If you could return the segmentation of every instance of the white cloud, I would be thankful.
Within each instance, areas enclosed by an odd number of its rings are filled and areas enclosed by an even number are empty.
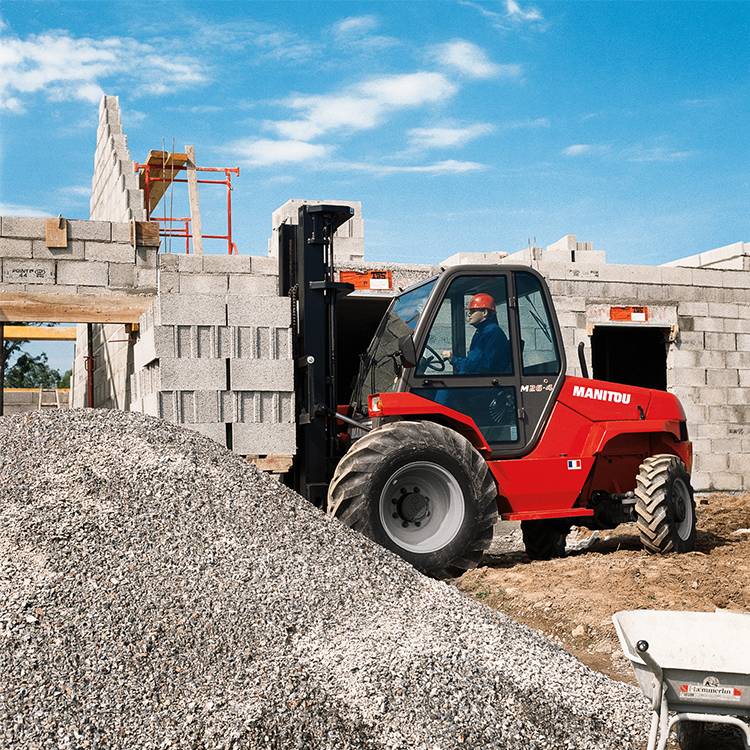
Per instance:
[[[268,166],[276,164],[285,164],[310,161],[328,157],[329,147],[294,140],[278,141],[266,139],[240,141],[230,145],[229,149],[248,164],[258,166]]]
[[[53,216],[50,212],[35,208],[18,204],[4,203],[0,202],[0,216],[7,216],[33,218],[50,218]]]
[[[334,30],[336,35],[339,40],[347,40],[353,38],[359,38],[373,30],[380,24],[377,17],[373,15],[367,15],[363,16],[346,18],[334,25]]]
[[[447,127],[415,128],[406,133],[413,145],[422,148],[442,148],[458,146],[462,146],[469,141],[492,132],[495,128],[488,124],[479,123],[466,127]]]
[[[383,165],[363,163],[350,163],[333,165],[338,168],[365,172],[382,176],[393,174],[413,173],[438,175],[447,174],[457,174],[483,170],[487,166],[476,162],[463,162],[455,160],[446,160],[425,165]]]
[[[615,149],[607,145],[578,144],[570,146],[563,150],[563,155],[573,157],[600,157],[618,161],[641,162],[672,162],[683,161],[694,156],[693,152],[675,150],[667,146],[645,146],[641,144],[636,144],[620,147]]]
[[[9,37],[0,40],[0,110],[23,112],[28,95],[43,92],[52,102],[73,99],[96,103],[104,93],[104,86],[118,85],[123,80],[136,81],[136,89],[143,93],[161,93],[187,84],[194,85],[206,80],[197,62],[176,53],[165,56],[154,55],[152,46],[127,38],[111,38],[105,39],[75,38],[66,32],[51,32],[23,40]]]
[[[434,51],[435,58],[442,64],[455,68],[463,74],[473,78],[486,79],[499,77],[516,78],[520,77],[522,73],[522,67],[518,65],[500,65],[491,61],[480,47],[468,41],[459,39],[437,46]]]
[[[348,93],[326,96],[296,97],[286,101],[287,105],[304,113],[301,119],[267,122],[266,127],[275,130],[285,138],[311,140],[330,131],[342,129],[365,130],[374,128],[382,121],[388,112],[444,100],[452,96],[457,89],[449,80],[439,73],[420,72],[418,73],[383,77],[366,81],[354,87]]]
[[[508,16],[514,19],[518,19],[524,21],[538,21],[544,18],[539,10],[530,7],[525,10],[514,0],[506,0],[506,5]]]

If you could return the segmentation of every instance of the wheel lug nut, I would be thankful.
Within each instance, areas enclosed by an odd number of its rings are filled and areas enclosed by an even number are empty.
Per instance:
[[[398,513],[393,513],[392,516],[394,519],[398,519],[399,516]]]
[[[402,527],[404,528],[408,528],[409,524],[409,523],[405,521],[402,523]]]
[[[421,526],[421,522],[420,521],[416,521],[415,524],[416,527],[420,527]]]

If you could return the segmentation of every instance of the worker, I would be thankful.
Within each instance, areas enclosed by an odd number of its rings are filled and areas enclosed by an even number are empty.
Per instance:
[[[511,372],[510,344],[505,333],[498,324],[495,302],[491,295],[484,293],[477,293],[472,297],[466,310],[469,324],[475,328],[467,357],[454,357],[449,349],[441,353],[442,358],[453,365],[454,374],[468,375],[485,374],[507,374]]]

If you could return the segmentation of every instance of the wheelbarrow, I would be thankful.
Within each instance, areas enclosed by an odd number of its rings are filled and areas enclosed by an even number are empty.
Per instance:
[[[714,613],[643,610],[615,612],[613,620],[624,653],[631,661],[639,686],[652,707],[652,719],[647,750],[665,750],[672,728],[677,725],[677,737],[682,750],[696,750],[700,747],[704,722],[735,725],[740,729],[745,749],[750,750],[750,725],[738,717],[750,717],[750,615],[718,610]],[[676,714],[670,718],[670,711]]]

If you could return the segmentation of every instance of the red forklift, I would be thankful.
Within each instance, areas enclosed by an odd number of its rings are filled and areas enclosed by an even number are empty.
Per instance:
[[[295,238],[287,237],[286,270],[281,289],[293,297],[297,333],[299,453],[292,485],[311,501],[428,574],[441,578],[456,577],[476,565],[489,547],[497,519],[520,521],[527,554],[534,560],[565,555],[565,539],[573,525],[602,530],[635,521],[644,548],[657,553],[691,551],[696,540],[695,508],[690,478],[692,455],[684,410],[676,397],[667,392],[588,379],[581,347],[579,352],[583,377],[567,376],[563,339],[547,285],[540,273],[526,266],[455,266],[406,290],[393,299],[364,355],[348,407],[336,407],[336,299],[351,290],[334,279],[332,246],[334,229],[351,215],[346,207],[302,206]],[[306,262],[322,278],[314,279],[299,270]],[[314,295],[323,313],[309,316]],[[323,246],[322,252],[308,243],[310,235]],[[307,350],[313,340],[319,346],[315,355]],[[319,366],[318,386],[310,371]]]

